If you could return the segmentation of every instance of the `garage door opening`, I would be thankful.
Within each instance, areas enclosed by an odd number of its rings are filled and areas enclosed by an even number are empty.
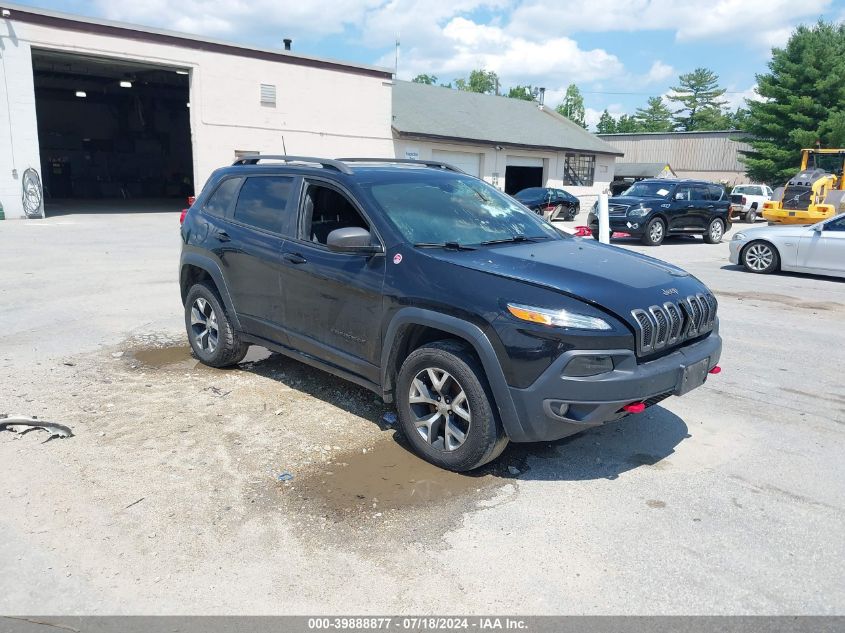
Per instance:
[[[75,55],[33,49],[33,64],[36,108],[46,215],[87,212],[171,211],[183,208],[186,197],[194,193],[189,101],[189,76],[185,71],[104,58]]]
[[[512,195],[524,189],[531,187],[543,187],[543,167],[531,167],[507,165],[505,175],[505,192]]]

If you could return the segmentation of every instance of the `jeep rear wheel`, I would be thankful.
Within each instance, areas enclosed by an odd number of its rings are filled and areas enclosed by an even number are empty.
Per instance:
[[[464,344],[457,341],[438,341],[419,348],[410,354],[401,367],[397,381],[397,406],[401,430],[416,453],[426,460],[442,468],[459,472],[472,470],[498,457],[508,444],[484,373],[477,359]]]
[[[193,285],[187,295],[185,303],[185,319],[187,335],[194,354],[202,363],[214,367],[224,367],[236,364],[245,358],[249,346],[241,342],[215,289],[206,282]]]
[[[709,244],[716,244],[721,242],[725,232],[725,226],[724,221],[719,218],[714,218],[710,223],[703,237],[704,241]]]

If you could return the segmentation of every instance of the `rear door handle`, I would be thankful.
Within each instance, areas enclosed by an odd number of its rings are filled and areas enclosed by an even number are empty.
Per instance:
[[[295,253],[284,253],[283,257],[287,261],[294,264],[301,264],[308,263],[306,259],[300,255]]]
[[[230,236],[225,231],[221,230],[220,230],[215,233],[215,235],[216,239],[220,242],[229,242],[230,240]]]

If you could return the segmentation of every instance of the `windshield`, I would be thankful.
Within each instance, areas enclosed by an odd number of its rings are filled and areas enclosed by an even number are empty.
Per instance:
[[[753,186],[738,186],[733,188],[732,193],[733,194],[759,195],[761,193],[759,187]]]
[[[519,193],[514,194],[514,197],[520,200],[542,196],[547,195],[546,190],[541,188],[529,188],[518,192]]]
[[[667,198],[672,188],[671,184],[648,182],[637,182],[621,194],[624,196],[643,197],[650,197]]]
[[[528,239],[563,239],[561,233],[539,217],[495,188],[475,178],[452,173],[407,172],[388,182],[361,183],[408,242],[415,243],[438,243],[454,242],[464,245],[475,245],[490,241],[509,240],[521,236]]]
[[[827,154],[815,153],[811,153],[808,158],[808,169],[816,168],[821,169],[830,174],[841,175],[843,172],[843,159],[845,159],[845,153]]]

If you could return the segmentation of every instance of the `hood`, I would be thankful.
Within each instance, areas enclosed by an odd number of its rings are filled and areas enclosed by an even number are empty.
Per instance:
[[[736,233],[742,233],[747,237],[746,242],[753,239],[764,238],[772,239],[777,238],[798,238],[806,235],[811,231],[809,226],[803,225],[783,225],[781,226],[776,225],[772,226],[763,226],[755,228],[743,229],[739,229]]]
[[[629,323],[631,310],[682,298],[688,295],[708,291],[701,282],[683,270],[665,262],[616,247],[603,245],[592,240],[574,238],[561,240],[482,247],[474,251],[427,251],[428,255],[459,266],[537,285],[572,296],[610,311]],[[677,294],[671,293],[672,288],[677,289]]]

